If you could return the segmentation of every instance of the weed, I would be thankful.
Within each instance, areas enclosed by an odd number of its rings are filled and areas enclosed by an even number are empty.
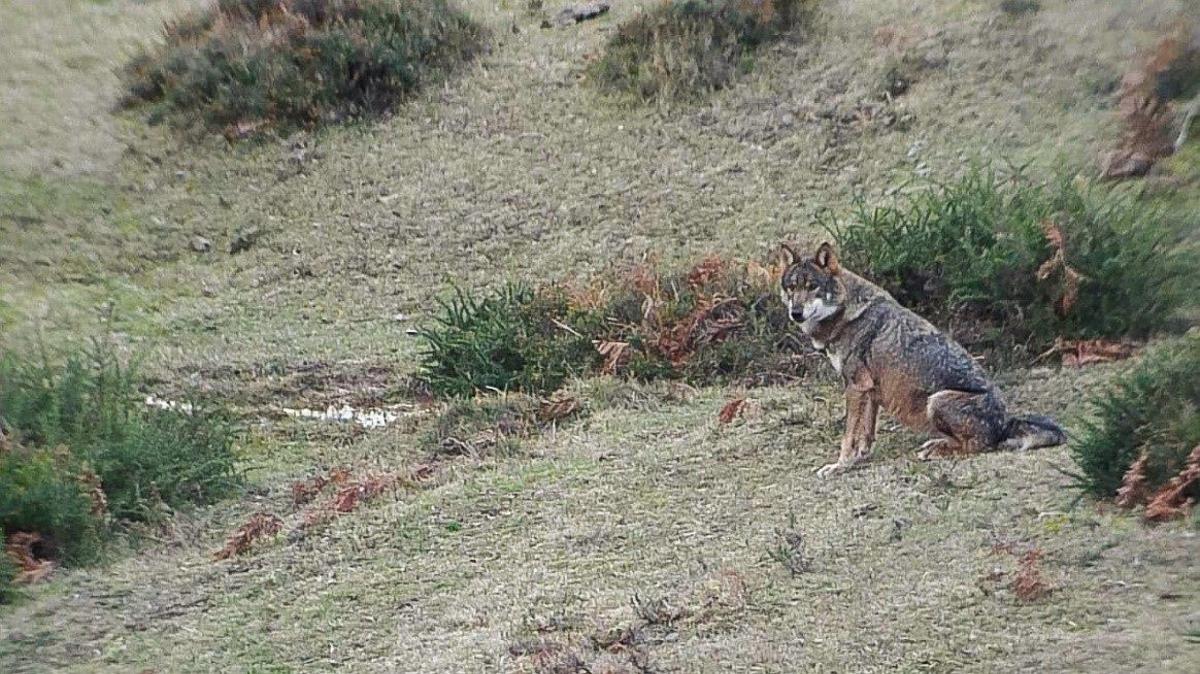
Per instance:
[[[1094,193],[1065,177],[1049,184],[1035,184],[1018,174],[1006,179],[995,172],[976,168],[954,183],[938,185],[891,205],[869,206],[860,199],[853,215],[843,220],[824,215],[821,223],[839,242],[848,266],[879,283],[902,303],[942,324],[949,324],[968,345],[991,349],[1016,345],[1039,352],[1053,345],[1054,338],[1140,337],[1155,333],[1193,299],[1200,285],[1200,263],[1193,249],[1176,245],[1180,237],[1163,214],[1120,196]]]
[[[797,524],[795,513],[789,513],[788,526],[784,529],[776,528],[774,542],[767,550],[767,556],[784,567],[793,578],[811,569],[811,562],[806,553],[804,537]]]
[[[121,519],[148,520],[161,502],[174,508],[188,503],[211,503],[229,492],[238,481],[234,472],[233,435],[228,421],[220,412],[203,410],[194,405],[175,410],[151,410],[141,403],[136,367],[122,366],[109,343],[98,338],[86,349],[68,356],[61,366],[52,364],[46,354],[33,359],[8,352],[0,357],[0,415],[15,432],[18,443],[30,447],[65,447],[68,456],[63,467],[80,472],[84,464],[99,477],[111,515]]]
[[[228,137],[250,136],[271,125],[308,127],[325,122],[385,111],[459,61],[471,58],[482,46],[484,30],[446,0],[396,3],[376,0],[221,0],[214,5],[166,24],[164,47],[140,52],[125,66],[126,105],[148,104],[151,120],[171,116],[186,126],[200,124],[225,131]]]
[[[74,476],[78,463],[63,447],[56,450],[18,446],[0,456],[0,529],[9,536],[19,533],[40,533],[45,539],[46,556],[75,564],[93,562],[99,554],[101,522],[91,514],[91,503],[83,487]]]
[[[568,327],[559,319],[568,317],[567,295],[552,288],[538,293],[522,285],[509,285],[476,299],[457,287],[449,300],[440,300],[440,313],[434,317],[436,324],[420,331],[426,347],[421,356],[423,376],[435,393],[466,397],[478,391],[505,391],[548,392],[557,389],[569,375],[581,373],[591,367],[599,357],[588,338]]]
[[[432,427],[422,438],[422,444],[435,456],[449,456],[464,455],[476,457],[513,454],[520,445],[521,440],[537,431],[543,404],[535,398],[521,394],[509,394],[501,396],[485,396],[453,402],[439,415]]]
[[[283,523],[280,518],[270,513],[259,512],[251,516],[248,521],[233,534],[229,538],[224,546],[214,554],[214,560],[224,560],[244,553],[258,540],[276,534],[282,529]]]
[[[1000,8],[1003,13],[1009,16],[1017,16],[1035,13],[1041,9],[1041,3],[1037,0],[1003,0],[1000,4]]]
[[[1090,401],[1091,414],[1070,447],[1079,470],[1078,483],[1082,489],[1100,498],[1119,496],[1123,505],[1132,506],[1144,501],[1184,470],[1188,455],[1200,442],[1200,380],[1194,374],[1200,370],[1200,335],[1190,334],[1181,339],[1163,344],[1151,350],[1134,370],[1119,378],[1111,388],[1092,397]],[[1192,485],[1184,496],[1200,497],[1200,485]]]
[[[591,77],[601,88],[630,94],[644,101],[694,98],[707,92],[727,87],[738,72],[750,68],[750,56],[755,49],[795,29],[809,26],[817,5],[816,0],[669,0],[622,23],[590,69]]]
[[[1010,586],[1016,597],[1022,602],[1032,602],[1043,598],[1052,592],[1052,588],[1044,579],[1041,573],[1039,563],[1043,554],[1040,549],[1035,548],[1028,551],[1019,558],[1017,571]]]

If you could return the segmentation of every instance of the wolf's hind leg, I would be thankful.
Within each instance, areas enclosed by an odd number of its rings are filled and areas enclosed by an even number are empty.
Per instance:
[[[961,443],[952,438],[946,437],[940,437],[929,440],[922,444],[917,456],[919,460],[925,461],[937,458],[959,455],[964,453]]]
[[[975,453],[992,448],[998,440],[998,424],[1003,424],[1003,411],[994,409],[995,405],[990,393],[953,390],[942,390],[928,397],[926,407],[927,416],[931,426],[942,436],[926,443],[918,456],[922,459],[961,453]]]

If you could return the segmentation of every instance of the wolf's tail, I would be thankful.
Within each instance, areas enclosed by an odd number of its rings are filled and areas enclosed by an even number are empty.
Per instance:
[[[1020,451],[1060,445],[1066,442],[1067,438],[1066,432],[1052,419],[1046,416],[1036,415],[1021,415],[1010,418],[1005,428],[1005,438],[1001,444],[1005,449],[1022,450]]]

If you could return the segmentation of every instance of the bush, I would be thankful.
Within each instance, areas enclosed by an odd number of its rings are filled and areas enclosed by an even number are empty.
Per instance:
[[[1159,489],[1183,469],[1189,453],[1200,444],[1200,341],[1200,335],[1193,334],[1179,340],[1167,343],[1149,353],[1135,369],[1117,380],[1112,388],[1092,398],[1090,402],[1091,414],[1070,450],[1080,470],[1079,483],[1088,492],[1098,497],[1110,498],[1115,495],[1130,467],[1142,456],[1148,457],[1141,467],[1147,493]],[[1192,486],[1190,495],[1200,501],[1200,484]]]
[[[1159,213],[1123,197],[1091,193],[1066,178],[1043,186],[1020,177],[1003,178],[991,171],[974,170],[957,182],[938,186],[891,205],[869,207],[861,200],[848,220],[823,216],[824,227],[837,239],[847,266],[877,282],[907,306],[943,324],[960,324],[977,334],[965,336],[983,349],[1016,344],[1040,351],[1050,346],[1056,337],[1077,338],[1142,337],[1161,329],[1197,291],[1197,258],[1194,249],[1179,245],[1180,237]]]
[[[171,115],[186,125],[202,123],[240,136],[268,125],[308,127],[353,116],[383,112],[457,62],[471,58],[481,47],[484,30],[445,0],[400,1],[394,0],[220,0],[213,6],[165,25],[165,46],[138,54],[125,66],[126,105],[149,104],[152,121]]]
[[[778,302],[778,277],[783,269],[777,259],[773,270],[756,262],[741,262],[709,256],[682,272],[658,270],[653,264],[639,265],[606,278],[596,279],[582,294],[586,307],[588,294],[601,299],[594,309],[600,315],[598,341],[629,345],[626,359],[608,357],[603,365],[607,372],[626,375],[638,380],[679,379],[699,384],[738,379],[751,383],[768,381],[788,372],[796,373],[797,364],[791,357],[797,347],[807,347],[807,340],[798,340],[792,332],[792,325]]]
[[[601,88],[634,95],[643,100],[662,100],[690,98],[727,86],[739,70],[748,68],[750,55],[756,48],[798,27],[809,25],[817,0],[669,0],[622,23],[600,57],[590,68],[591,77]]]
[[[521,285],[510,285],[476,300],[457,288],[453,297],[440,303],[441,313],[435,316],[436,325],[420,331],[427,348],[422,354],[424,376],[433,392],[455,396],[467,396],[479,391],[510,391],[547,392],[557,389],[567,377],[587,370],[598,357],[588,338],[554,323],[569,313],[566,295],[553,289],[537,292]]]
[[[30,449],[17,446],[0,456],[0,528],[6,534],[25,532],[40,534],[46,542],[44,555],[69,563],[86,563],[95,559],[99,551],[101,521],[93,512],[93,505],[81,480],[79,462],[65,450]]]
[[[783,312],[776,303],[776,274],[756,263],[737,263],[710,256],[686,272],[664,274],[650,265],[641,265],[582,283],[552,285],[534,290],[512,285],[474,300],[458,289],[435,318],[436,324],[421,331],[426,347],[422,356],[423,376],[435,393],[461,397],[489,390],[543,394],[559,388],[568,377],[598,371],[646,381],[666,378],[700,382],[737,378],[761,383],[798,366],[790,353],[798,343]]]
[[[45,354],[33,359],[10,352],[0,354],[0,423],[6,438],[0,451],[0,531],[39,533],[50,543],[48,553],[72,563],[93,558],[106,519],[149,520],[165,506],[211,503],[239,484],[234,465],[232,429],[220,415],[198,409],[160,410],[147,407],[137,392],[136,370],[122,367],[106,342],[97,341],[88,349],[71,355],[60,365],[52,364]]]

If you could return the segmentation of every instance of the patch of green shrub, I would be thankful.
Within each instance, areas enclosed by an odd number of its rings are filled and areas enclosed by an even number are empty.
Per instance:
[[[536,292],[523,285],[509,285],[476,299],[456,287],[453,297],[440,301],[440,311],[434,318],[436,324],[420,331],[426,347],[422,354],[423,375],[435,393],[454,396],[468,396],[480,391],[505,391],[548,392],[557,389],[568,376],[586,371],[599,358],[589,339],[561,322],[570,312],[566,295],[554,289]]]
[[[536,290],[511,285],[474,299],[460,290],[442,305],[433,325],[420,332],[425,343],[421,374],[436,394],[466,397],[482,391],[517,391],[542,395],[558,389],[568,377],[599,371],[640,380],[679,379],[697,383],[735,379],[751,383],[767,381],[784,372],[795,372],[801,363],[790,357],[800,341],[793,336],[788,319],[778,306],[772,273],[757,263],[737,263],[710,256],[686,272],[663,273],[646,264],[581,283],[550,285]]]
[[[485,35],[482,28],[446,0],[219,0],[215,5],[165,25],[165,45],[137,54],[124,69],[127,105],[148,104],[152,121],[170,116],[186,125],[201,124],[245,135],[271,125],[308,127],[349,117],[384,112],[418,88],[479,51]]]
[[[94,561],[99,552],[101,520],[92,513],[93,505],[80,478],[81,468],[77,458],[70,455],[68,449],[33,449],[17,446],[0,456],[0,529],[7,534],[26,532],[40,534],[46,542],[44,553],[48,556],[72,564]]]
[[[9,351],[0,354],[0,418],[7,448],[0,452],[0,531],[38,533],[48,541],[49,553],[73,564],[94,558],[107,520],[150,520],[166,506],[176,508],[190,504],[208,504],[228,494],[240,481],[234,465],[233,432],[228,422],[218,414],[200,409],[161,410],[147,407],[138,392],[136,370],[122,366],[108,343],[97,339],[90,348],[70,354],[58,364],[43,352],[35,356]]]
[[[1154,491],[1183,469],[1187,456],[1200,442],[1200,359],[1200,334],[1191,334],[1181,339],[1166,343],[1148,353],[1135,369],[1118,379],[1111,388],[1093,397],[1090,402],[1091,413],[1071,447],[1073,457],[1080,470],[1079,484],[1089,493],[1102,498],[1113,498],[1130,466],[1143,454],[1148,457],[1143,471],[1149,491]],[[1200,485],[1195,485],[1190,496],[1200,500]]]
[[[937,186],[889,205],[870,206],[863,200],[847,219],[824,216],[823,225],[837,240],[846,266],[882,285],[906,305],[942,324],[968,323],[980,332],[969,340],[984,348],[1018,345],[1037,351],[1049,347],[1056,337],[1075,338],[1143,337],[1158,331],[1197,295],[1200,260],[1160,212],[1125,197],[1093,192],[1068,179],[1038,185],[1020,176],[1005,178],[992,171],[974,170],[956,182]]]
[[[606,45],[604,52],[590,67],[590,76],[602,89],[631,94],[645,101],[691,98],[727,86],[739,72],[748,68],[753,50],[793,30],[810,24],[818,0],[668,0],[623,22]]]

